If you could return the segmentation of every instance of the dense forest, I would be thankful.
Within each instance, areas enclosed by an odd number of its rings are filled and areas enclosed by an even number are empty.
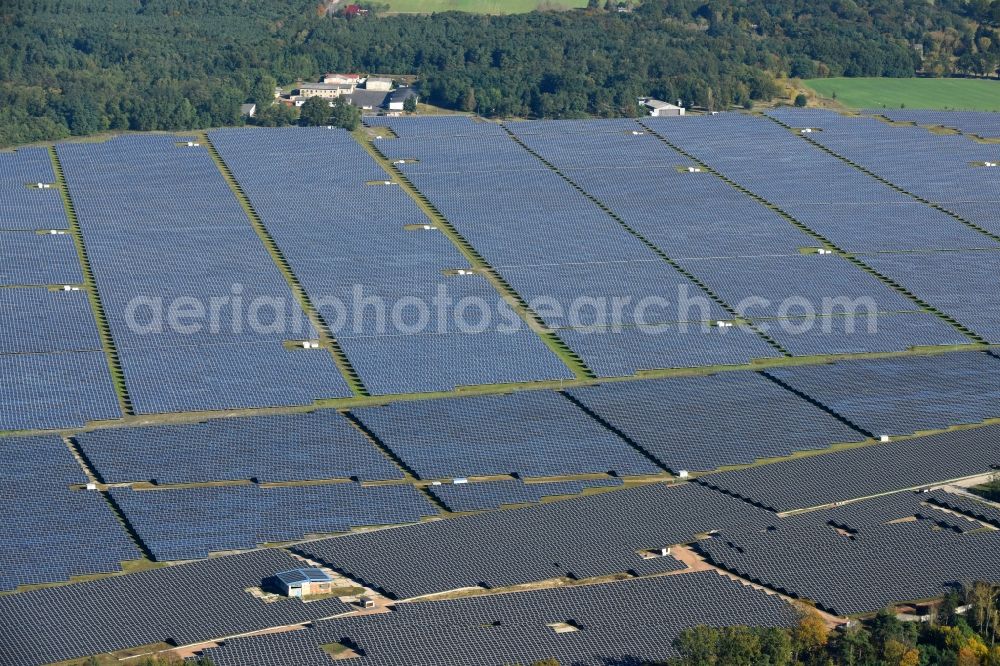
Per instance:
[[[634,13],[620,13],[602,3],[588,10],[492,17],[454,13],[413,17],[369,15],[348,19],[328,14],[312,0],[5,0],[0,7],[0,146],[104,131],[197,128],[240,123],[238,108],[246,100],[269,106],[275,85],[315,79],[325,71],[373,72],[420,77],[424,99],[438,105],[494,116],[561,117],[629,115],[635,113],[635,98],[645,94],[714,109],[768,99],[778,94],[775,78],[825,76],[995,75],[1000,61],[1000,0],[832,0],[645,0]]]

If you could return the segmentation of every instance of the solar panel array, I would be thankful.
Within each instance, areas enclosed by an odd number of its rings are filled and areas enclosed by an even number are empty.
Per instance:
[[[524,504],[541,502],[544,498],[563,495],[577,495],[588,489],[617,486],[622,484],[621,480],[612,477],[604,478],[536,483],[529,484],[517,479],[474,483],[450,484],[429,487],[429,491],[452,512],[466,512],[495,509],[507,504]]]
[[[450,391],[463,386],[531,382],[573,378],[572,372],[544,344],[532,331],[525,327],[519,331],[457,334],[393,335],[370,337],[341,338],[341,345],[359,373],[363,375],[369,391],[378,395]]]
[[[934,307],[946,313],[990,342],[1000,342],[1000,295],[991,285],[996,273],[1000,254],[993,251],[977,252],[949,252],[882,254],[865,257],[865,261],[880,273],[898,282]]]
[[[872,613],[893,603],[926,599],[943,594],[947,589],[977,581],[1000,582],[1000,532],[941,529],[938,519],[949,520],[948,515],[922,505],[918,496],[910,496],[910,519],[899,519],[899,505],[883,510],[887,503],[875,498],[875,511],[861,511],[854,505],[780,519],[769,529],[724,529],[711,540],[699,542],[696,547],[713,561],[743,576],[796,597],[808,599],[838,614]]]
[[[996,247],[995,242],[929,206],[913,207],[914,200],[810,144],[772,121],[742,114],[730,113],[711,116],[676,119],[650,118],[643,122],[678,146],[692,153],[730,178],[796,217],[801,222],[847,251],[864,252],[895,250],[959,249],[973,247]],[[849,123],[853,133],[860,122],[873,123],[894,132],[892,127],[873,121],[854,121],[828,112],[781,109],[769,113],[787,124],[802,128],[820,127],[823,131],[805,135],[827,145],[832,123]],[[887,144],[906,138],[897,134],[889,143],[873,142],[868,149],[883,155],[887,162],[900,160],[893,153],[900,150]],[[899,162],[899,170],[914,173],[933,173],[926,162],[908,158]],[[897,185],[906,185],[893,178],[888,179]],[[952,137],[969,143],[966,138]]]
[[[361,433],[337,412],[326,410],[310,413],[219,419],[201,423],[131,428],[114,428],[81,433],[75,436],[78,447],[101,480],[108,483],[152,481],[158,484],[176,484],[248,479],[269,482],[346,478],[369,480],[402,479],[402,472]]]
[[[387,127],[397,136],[406,138],[419,137],[453,136],[478,133],[483,130],[482,124],[471,117],[463,116],[447,116],[407,117],[377,116],[365,117],[363,121],[368,127]]]
[[[24,149],[0,155],[0,381],[0,431],[47,429],[83,426],[87,421],[121,417],[121,413],[86,290],[78,290],[84,279],[73,236],[66,232],[69,226],[47,149]],[[61,289],[72,285],[77,291]],[[41,231],[64,230],[56,234]]]
[[[754,357],[774,355],[773,349],[761,340],[747,344],[760,352],[736,348],[721,357],[712,347],[717,339],[699,336],[684,342],[685,352],[673,351],[682,344],[668,335],[641,340],[630,327],[640,323],[654,324],[681,321],[687,314],[708,319],[720,318],[726,313],[699,288],[567,182],[516,143],[496,124],[456,121],[423,135],[412,122],[388,123],[403,138],[376,140],[376,147],[399,164],[399,168],[472,245],[550,325],[559,328],[559,336],[600,376],[628,375],[642,369],[712,364],[717,361],[742,364]],[[623,320],[613,323],[598,315],[593,322],[589,311],[575,317],[573,307],[608,307],[613,299],[630,298]],[[703,300],[706,305],[681,315],[671,309],[682,294]],[[599,325],[600,344],[579,340],[579,330]],[[641,320],[640,303],[651,298],[658,299]],[[644,146],[659,149],[659,141],[649,140]],[[733,335],[734,343],[742,342],[741,336]],[[549,314],[554,306],[563,313]]]
[[[994,502],[989,502],[965,493],[948,492],[939,490],[928,494],[927,501],[931,503],[976,519],[996,527],[1000,528],[1000,505]]]
[[[794,609],[777,598],[712,573],[696,573],[688,576],[620,581],[602,585],[532,591],[519,594],[400,605],[391,613],[315,623],[311,629],[271,636],[235,639],[203,653],[220,666],[253,664],[308,666],[326,666],[331,658],[319,646],[343,641],[356,647],[364,663],[398,666],[417,664],[448,666],[460,663],[499,664],[534,663],[542,659],[555,659],[560,663],[587,666],[654,661],[674,656],[673,639],[685,628],[701,625],[791,626],[797,620]],[[570,622],[576,630],[558,633],[550,625]]]
[[[0,354],[0,393],[3,397],[0,407],[0,430],[9,431],[79,427],[92,420],[104,420],[120,418],[122,414],[114,389],[107,359],[102,352],[80,352],[70,353],[54,352],[34,354]]]
[[[756,373],[728,372],[710,376],[627,382],[572,389],[567,393],[593,414],[642,448],[672,471],[708,470],[730,465],[749,464],[759,459],[786,456],[801,450],[825,448],[835,443],[863,441],[865,436],[822,409]]]
[[[751,327],[740,325],[729,328],[722,328],[706,323],[681,324],[599,329],[564,329],[559,331],[558,336],[585,360],[588,366],[599,377],[622,377],[648,370],[713,366],[735,366],[748,364],[755,360],[780,357],[781,353],[766,341]]]
[[[608,472],[612,471],[622,475],[655,474],[662,470],[557,393],[532,391],[503,396],[482,396],[444,400],[401,402],[386,406],[352,410],[353,414],[375,438],[396,455],[421,479],[432,479],[513,474],[529,477]]]
[[[764,524],[772,514],[733,498],[692,483],[676,487],[657,484],[605,493],[514,510],[486,513],[406,527],[309,542],[293,549],[393,598],[407,598],[466,587],[502,587],[565,576],[583,578],[628,572],[644,561],[638,552],[693,541],[696,535],[728,525]],[[442,557],[442,544],[448,544],[446,557]]]
[[[624,130],[618,121],[569,121],[565,122],[515,122],[508,125],[520,139],[606,205],[741,314],[752,318],[795,317],[804,313],[829,314],[847,309],[865,325],[854,330],[838,319],[827,326],[757,321],[759,328],[775,331],[774,339],[793,355],[898,351],[917,346],[965,344],[969,339],[934,316],[913,314],[903,318],[882,318],[868,313],[920,310],[912,301],[843,259],[800,252],[819,243],[774,211],[708,173],[690,172],[691,161],[636,123]],[[593,283],[632,296],[606,273],[627,271],[645,276],[644,290],[681,302],[678,280],[658,276],[642,265],[593,270],[591,278],[573,280],[574,294]],[[849,233],[870,235],[863,221],[856,219],[858,208],[808,203],[811,212],[824,216],[828,211],[848,217],[841,223]],[[950,232],[973,236],[976,245],[996,246],[991,240],[921,204],[915,214],[939,215]],[[668,121],[652,127],[673,128]],[[526,278],[514,275],[515,287]],[[871,217],[873,208],[867,204],[863,209]],[[890,218],[897,219],[899,203]]]
[[[839,312],[832,314],[756,322],[755,326],[768,335],[794,356],[895,352],[931,346],[952,346],[969,345],[970,339],[947,322],[931,314],[909,312],[868,314],[863,307],[852,315]]]
[[[867,431],[879,436],[908,434],[923,430],[943,429],[952,425],[975,423],[1000,416],[1000,379],[997,374],[1000,362],[994,355],[979,353],[955,353],[942,355],[844,361],[822,366],[770,369],[767,374],[822,403]]]
[[[445,271],[469,268],[468,261],[440,230],[422,228],[431,222],[400,187],[381,184],[391,179],[347,132],[337,129],[219,130],[210,135],[297,276],[369,390],[375,393],[405,393],[450,390],[461,385],[558,379],[572,375],[533,333],[473,336],[431,303],[440,288],[454,302],[475,298],[496,308],[501,296],[480,276],[445,277]],[[428,321],[421,323],[420,304],[426,308]],[[450,359],[446,365],[438,363],[444,355]],[[369,308],[364,298],[378,301]],[[283,159],[291,151],[297,159]],[[418,300],[409,308],[399,305]]]
[[[184,347],[142,348],[121,353],[121,362],[132,401],[138,414],[152,413],[238,409],[309,404],[320,398],[346,397],[350,390],[324,349],[289,350],[279,341],[241,345],[226,344]]]
[[[338,601],[265,603],[245,591],[302,560],[258,547],[375,526],[415,524],[299,543],[294,550],[398,599],[470,587],[497,588],[552,579],[679,572],[685,565],[673,556],[648,557],[672,544],[696,542],[707,557],[744,576],[839,612],[868,612],[895,601],[934,596],[956,581],[997,580],[997,536],[978,521],[1000,525],[997,506],[956,492],[901,492],[1000,469],[998,426],[991,425],[880,443],[701,477],[694,483],[621,488],[621,477],[724,468],[876,437],[950,428],[1000,417],[999,359],[991,353],[969,352],[850,361],[494,395],[393,402],[388,406],[87,430],[74,443],[99,481],[123,485],[104,491],[72,490],[89,479],[61,438],[3,438],[0,589],[113,571],[145,552],[169,562],[240,549],[251,553],[0,598],[0,631],[10,663],[47,663],[164,640],[181,644],[323,618],[349,610]],[[772,115],[864,166],[935,205],[895,189],[767,119],[732,113],[698,118],[493,124],[458,118],[366,120],[393,131],[374,143],[600,379],[666,368],[737,365],[783,356],[899,351],[924,345],[968,345],[972,338],[920,304],[925,301],[991,342],[1000,328],[994,265],[1000,243],[935,206],[992,230],[998,225],[993,146],[864,119],[780,109]],[[350,135],[339,129],[220,130],[210,135],[271,238],[262,240],[205,148],[163,134],[57,147],[130,398],[138,414],[303,405],[352,394],[328,349],[292,349],[288,341],[319,338],[278,265],[290,271],[371,395],[452,391],[461,386],[573,379],[573,373],[532,330],[471,332],[448,312],[409,307],[441,296],[486,302],[496,320],[523,324],[469,260]],[[710,573],[443,602],[402,604],[390,615],[318,623],[307,631],[227,642],[211,653],[222,663],[329,663],[321,644],[344,641],[374,664],[530,661],[547,657],[593,665],[671,656],[670,640],[685,623],[784,623],[788,609],[778,600]],[[0,158],[0,430],[70,428],[122,416],[87,292],[46,287],[84,282],[74,235],[35,232],[69,227],[58,189],[25,185],[56,180],[47,151],[23,150]],[[222,297],[220,326],[144,330],[136,321],[189,297],[203,304]],[[916,295],[916,299],[844,257],[807,252],[825,242],[724,181],[728,177]],[[871,317],[825,313],[808,327],[802,303],[871,301]],[[263,304],[264,326],[247,325],[234,301]],[[606,322],[600,308],[617,298],[628,302],[618,321]],[[701,169],[658,135],[722,173]],[[782,518],[773,512],[848,503]],[[436,520],[439,507],[477,514]],[[404,472],[441,483],[418,489]],[[573,182],[569,182],[512,138],[509,131]],[[550,622],[568,622],[577,630],[557,634]]]
[[[0,597],[0,624],[4,633],[4,657],[14,664],[34,666],[160,642],[185,645],[210,639],[325,618],[348,611],[350,607],[333,598],[303,603],[295,599],[271,604],[252,596],[246,589],[260,586],[264,579],[301,565],[301,561],[280,550],[270,549],[84,583]]]
[[[995,234],[1000,233],[1000,215],[997,211],[997,189],[1000,182],[1000,169],[976,166],[1000,161],[1000,145],[977,142],[965,136],[936,134],[919,127],[891,125],[872,118],[847,117],[831,112],[819,112],[809,116],[823,131],[808,135],[814,140],[909,192],[953,212]],[[801,118],[804,113],[782,110],[770,113],[786,122],[790,118]],[[984,244],[995,247],[995,242]],[[920,229],[926,233],[932,230]]]
[[[925,524],[959,533],[967,533],[981,529],[981,523],[968,517],[949,513],[931,501],[934,496],[943,492],[936,490],[927,492],[902,492],[879,496],[815,512],[816,517],[827,519],[827,524],[848,534],[847,536],[863,536],[873,527],[901,522],[908,522],[914,519],[927,521]]]
[[[780,257],[712,259],[683,261],[685,268],[702,278],[725,301],[733,304],[741,315],[755,318],[792,316],[813,312],[824,312],[828,303],[836,303],[839,298],[851,303],[858,301],[863,303],[864,313],[904,311],[917,309],[912,301],[888,287],[878,279],[839,257],[814,254],[798,254]]]
[[[309,534],[327,534],[347,531],[355,527],[414,522],[437,513],[424,496],[410,484],[364,487],[355,482],[316,485],[265,487],[250,485],[147,490],[112,488],[109,493],[139,537],[158,561],[206,558],[212,552],[252,549],[261,544],[299,540]]]
[[[0,230],[65,230],[69,227],[59,190],[52,186],[56,180],[48,150],[43,148],[23,148],[13,152],[0,153]],[[37,188],[39,183],[50,187]]]
[[[78,575],[118,572],[123,561],[140,559],[141,555],[101,494],[93,491],[70,489],[71,484],[86,484],[87,478],[63,441],[55,436],[0,438],[4,464],[0,470],[0,511],[4,518],[0,527],[0,590],[11,590],[23,585],[60,582]]]
[[[1000,114],[993,112],[922,110],[918,109],[870,109],[862,111],[866,115],[880,115],[896,122],[910,122],[923,126],[940,126],[954,129],[983,138],[1000,138]]]
[[[61,235],[40,234],[33,231],[0,232],[0,285],[77,285],[84,282],[73,237],[67,234]]]
[[[502,268],[497,271],[536,311],[547,326],[554,328],[608,327],[614,302],[620,303],[622,314],[615,323],[622,326],[653,325],[683,321],[713,321],[730,318],[729,313],[716,302],[704,296],[688,278],[665,262],[657,260],[639,262],[586,264],[556,264]],[[678,302],[681,295],[686,295],[695,302],[687,312],[670,306]],[[644,309],[638,308],[643,302],[650,305]]]
[[[57,352],[62,351],[100,351],[102,346],[87,294],[82,291],[51,291],[43,288],[7,289],[0,288],[0,354]]]
[[[138,413],[273,406],[310,403],[317,398],[345,397],[351,393],[326,350],[288,351],[282,344],[285,339],[312,338],[314,334],[280,272],[204,147],[191,147],[165,135],[122,136],[99,144],[61,144],[58,149],[111,331],[119,354],[130,396]]]
[[[953,431],[906,440],[883,443],[781,462],[775,464],[707,475],[698,479],[699,483],[748,500],[776,511],[785,511],[819,506],[984,474],[1000,468],[1000,428],[990,427]]]
[[[814,246],[814,241],[773,211],[707,173],[689,173],[685,167],[693,166],[688,158],[669,147],[634,121],[602,120],[598,121],[541,121],[513,122],[505,124],[518,138],[612,210],[673,259],[764,256],[797,253],[800,248]]]

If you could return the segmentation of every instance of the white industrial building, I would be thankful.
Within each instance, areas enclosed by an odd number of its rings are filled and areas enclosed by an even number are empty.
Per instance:
[[[657,117],[664,116],[681,116],[685,115],[685,110],[683,107],[659,100],[649,98],[642,102],[644,107],[649,110],[651,116]]]

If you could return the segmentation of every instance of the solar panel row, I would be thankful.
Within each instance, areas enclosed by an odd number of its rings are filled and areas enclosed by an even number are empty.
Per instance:
[[[605,493],[514,510],[485,513],[402,528],[308,542],[293,549],[394,598],[407,598],[467,587],[502,587],[566,576],[583,578],[629,572],[645,562],[639,552],[693,541],[697,535],[728,525],[764,525],[773,515],[747,503],[693,483],[676,487],[654,485]],[[448,544],[447,559],[440,558],[441,544]]]
[[[210,133],[212,139],[326,323],[369,390],[377,394],[446,391],[462,385],[517,382],[564,378],[573,376],[534,334],[486,335],[465,329],[452,308],[440,308],[436,297],[447,297],[450,303],[483,303],[518,320],[483,276],[445,277],[446,272],[469,268],[468,261],[399,186],[389,185],[390,177],[346,131],[320,128],[314,129],[222,130]],[[290,149],[298,156],[294,162],[281,159]],[[329,168],[331,156],[335,156],[337,168]]]
[[[964,133],[971,134],[984,138],[995,138],[1000,137],[1000,116],[994,112],[945,111],[906,109],[870,109],[862,112],[868,115],[880,115],[897,122],[910,122],[923,126],[941,126],[956,129]]]
[[[250,485],[172,489],[138,490],[112,488],[109,493],[139,537],[158,561],[206,558],[212,552],[252,549],[261,544],[299,540],[310,534],[328,534],[348,531],[354,527],[401,524],[417,521],[436,512],[426,498],[410,484],[364,487],[355,482],[317,485],[265,487]]]
[[[955,518],[920,503],[921,495],[908,495],[909,511],[903,510],[895,500],[888,506],[882,499],[874,499],[875,509],[868,511],[853,505],[779,519],[768,529],[725,528],[713,539],[697,543],[697,548],[712,561],[743,576],[796,597],[812,600],[821,607],[843,615],[873,612],[894,603],[932,598],[958,586],[980,580],[998,582],[1000,569],[1000,531],[949,529],[947,523]]]
[[[334,410],[313,413],[218,419],[202,423],[98,430],[78,434],[75,438],[80,450],[101,480],[107,483],[151,481],[161,484],[174,484],[251,479],[268,482],[345,478],[369,480],[402,479],[402,472],[361,433]]]
[[[141,555],[100,493],[69,488],[71,484],[85,484],[88,480],[66,445],[58,436],[0,438],[4,462],[0,472],[0,512],[4,517],[0,529],[0,590],[10,590],[22,585],[61,582],[78,575],[118,572],[123,561],[140,559]]]
[[[246,592],[277,573],[301,566],[301,561],[280,550],[270,549],[100,580],[0,597],[0,616],[4,633],[4,656],[11,663],[34,666],[161,642],[182,645],[274,627],[301,623],[346,612],[351,608],[334,598],[305,603],[295,600],[270,604]]]
[[[759,459],[789,455],[797,451],[827,447],[837,442],[855,442],[865,440],[865,435],[822,409],[756,373],[730,372],[710,376],[618,383],[569,390],[570,397],[674,472],[713,469],[729,465],[750,464]]]
[[[709,572],[676,577],[630,580],[592,586],[532,591],[526,593],[397,606],[393,613],[315,623],[310,629],[276,636],[235,639],[203,653],[220,666],[254,663],[272,665],[327,666],[330,656],[319,646],[342,642],[352,645],[366,663],[399,666],[418,664],[449,666],[460,663],[498,664],[535,663],[545,658],[583,666],[654,661],[677,655],[671,643],[682,629],[700,624],[723,626],[735,624],[758,626],[786,626],[795,623],[795,611],[781,600]],[[569,624],[569,630],[558,632],[552,627]]]
[[[0,230],[67,230],[69,226],[58,189],[52,186],[56,180],[48,150],[43,148],[23,148],[16,151],[0,154]]]
[[[342,397],[351,394],[329,354],[323,350],[293,352],[285,349],[281,341],[315,336],[278,269],[205,149],[168,136],[121,136],[100,144],[63,144],[57,147],[114,341],[119,352],[129,394],[137,413],[147,413],[307,404],[318,398]]]
[[[485,482],[431,486],[428,490],[452,512],[466,512],[495,509],[507,504],[524,504],[541,502],[546,497],[581,494],[585,489],[617,486],[622,484],[621,480],[610,477],[593,479],[549,482],[528,484],[516,479]]]
[[[554,476],[572,474],[615,472],[622,475],[653,474],[662,471],[641,454],[555,392],[530,391],[504,396],[488,396],[426,401],[401,402],[382,407],[358,409],[351,412],[375,438],[399,457],[420,479],[445,479],[459,477],[516,474],[526,477]]]
[[[1000,432],[994,425],[980,428],[953,431],[911,439],[878,444],[741,470],[712,474],[699,478],[700,483],[777,511],[784,511],[813,507],[985,474],[1000,468],[1000,449],[997,445]]]

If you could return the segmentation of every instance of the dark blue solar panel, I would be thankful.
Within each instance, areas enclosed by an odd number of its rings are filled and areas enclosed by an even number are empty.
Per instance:
[[[503,396],[487,396],[445,400],[402,402],[383,407],[360,409],[353,412],[366,428],[421,478],[427,479],[495,475],[517,473],[523,476],[551,476],[614,471],[623,475],[655,473],[660,471],[654,464],[557,393],[532,391]]]
[[[950,346],[972,344],[972,339],[962,334],[953,326],[939,317],[929,313],[884,313],[873,315],[861,313],[856,316],[839,315],[808,318],[756,321],[757,327],[765,332],[792,355],[799,356],[905,351],[916,347],[931,346]]]
[[[558,336],[578,353],[588,367],[600,377],[628,376],[646,370],[725,365],[744,365],[755,359],[779,357],[780,353],[751,329],[741,326],[721,329],[708,324],[670,325],[602,330],[559,330]]]
[[[263,342],[251,345],[218,344],[186,347],[136,348],[122,355],[121,361],[130,397],[136,412],[141,414],[165,412],[202,411],[310,404],[320,398],[346,397],[351,393],[326,349],[287,349],[279,342]]]
[[[827,203],[791,203],[783,206],[785,211],[847,252],[864,253],[898,250],[939,250],[999,247],[996,241],[958,222],[948,214],[919,202],[906,202],[850,204],[833,202]]]
[[[151,480],[161,484],[250,479],[265,481],[285,481],[355,477],[373,480],[402,478],[402,472],[357,429],[335,411],[318,411],[314,413],[219,419],[201,423],[97,430],[76,435],[79,448],[102,479],[109,483]]]
[[[1000,162],[1000,145],[975,141],[966,136],[931,133],[920,127],[892,125],[870,118],[848,117],[829,112],[815,112],[808,114],[802,111],[777,110],[770,113],[785,121],[812,122],[823,130],[808,135],[813,140],[912,194],[935,203],[994,233],[1000,232],[1000,215],[997,211],[995,192],[1000,184],[1000,167],[985,167],[986,162],[994,164]],[[936,232],[933,226],[923,230],[929,236]]]
[[[1000,293],[994,288],[997,272],[1000,267],[1000,252],[978,252],[915,253],[867,255],[864,260],[877,271],[901,284],[919,297],[991,342],[1000,342]]]
[[[88,481],[85,473],[66,445],[59,436],[7,437],[0,439],[0,447],[3,451],[4,461],[0,476],[6,483],[29,485],[37,482],[50,489],[67,487],[72,484],[84,484]]]
[[[0,355],[0,430],[56,429],[82,426],[88,421],[120,418],[121,414],[106,357],[102,352],[60,353]]]
[[[83,291],[52,291],[42,288],[0,289],[0,353],[24,353],[33,352],[101,350],[101,342],[90,305],[87,293]]]
[[[622,581],[606,584],[561,587],[525,592],[397,605],[393,612],[319,622],[305,630],[232,639],[204,651],[219,666],[265,665],[270,666],[328,666],[331,656],[320,647],[333,643],[350,644],[365,655],[359,660],[378,666],[409,664],[448,666],[456,664],[530,664],[542,661],[579,666],[661,662],[678,654],[672,643],[682,630],[701,624],[712,626],[791,626],[797,621],[796,610],[778,597],[709,572],[699,572],[686,575]],[[664,572],[673,558],[661,557],[642,561],[636,568],[645,572],[644,564],[657,563]],[[554,631],[553,625],[569,622],[576,630]]]
[[[411,335],[392,335],[373,337],[343,337],[338,340],[372,394],[392,394],[449,391],[461,386],[530,382],[573,378],[573,374],[533,331],[524,326],[515,332],[496,332]]]
[[[508,127],[524,142],[585,190],[608,206],[631,226],[673,258],[765,255],[795,252],[812,244],[811,239],[776,213],[707,173],[689,173],[690,160],[671,148],[633,121],[600,121],[526,122],[508,123]]]
[[[699,478],[698,482],[776,511],[784,511],[823,506],[988,474],[1000,466],[1000,451],[997,447],[998,428],[989,426],[950,431],[926,436],[847,449],[820,456],[810,456],[767,465],[707,475]]]
[[[59,235],[41,234],[30,231],[0,231],[0,285],[52,285],[79,284],[83,282],[83,276],[73,238],[69,235]]]
[[[854,203],[909,202],[913,200],[817,148],[770,120],[739,113],[723,113],[713,116],[692,116],[681,118],[644,118],[642,123],[744,187],[780,207],[793,203]]]
[[[785,456],[801,450],[825,448],[835,443],[864,441],[865,436],[828,413],[754,372],[727,372],[711,376],[620,382],[570,390],[569,394],[599,418],[623,434],[672,470],[708,470],[730,465],[749,464],[759,459]]]
[[[318,398],[347,396],[351,393],[328,351],[297,355],[282,348],[282,341],[315,337],[287,283],[203,145],[191,146],[170,136],[121,136],[101,144],[65,144],[58,147],[102,301],[129,388],[139,413],[306,404]]]
[[[810,313],[840,312],[857,304],[863,305],[863,312],[901,311],[918,309],[917,304],[841,257],[815,254],[797,254],[780,257],[708,259],[682,261],[683,266],[707,284],[709,288],[743,315],[755,317],[795,316]]]
[[[881,115],[898,122],[912,122],[919,125],[948,127],[984,138],[1000,138],[1000,113],[992,112],[960,111],[945,111],[910,109],[872,109],[864,111],[866,114]]]
[[[420,392],[451,389],[458,385],[568,377],[567,371],[539,340],[523,334],[504,340],[495,335],[471,337],[460,335],[455,306],[439,308],[437,297],[456,305],[470,298],[496,311],[501,297],[483,276],[445,277],[446,271],[469,268],[468,261],[439,229],[423,229],[431,222],[398,185],[368,185],[391,178],[346,131],[323,128],[293,129],[213,131],[211,138],[236,176],[332,333],[336,336],[366,386],[375,393]],[[290,149],[298,156],[294,162],[283,159]],[[262,169],[261,155],[271,156]],[[347,338],[385,336],[363,340]]]
[[[554,328],[650,324],[684,321],[699,321],[727,319],[731,316],[682,274],[660,259],[646,262],[595,264],[557,264],[501,268],[499,273],[526,301],[548,326]]]
[[[830,365],[767,370],[768,374],[827,406],[873,434],[907,434],[923,430],[947,428],[952,425],[972,423],[1000,416],[1000,359],[981,353],[949,353],[938,355],[872,360],[843,361]]]
[[[99,492],[83,490],[70,490],[70,484],[86,484],[87,478],[63,441],[54,437],[0,438],[0,448],[5,462],[0,474],[0,506],[4,519],[0,525],[0,590],[10,590],[22,585],[65,581],[75,575],[117,572],[122,562],[142,557]]]
[[[609,477],[604,479],[593,479],[527,484],[519,480],[509,480],[461,484],[445,484],[430,487],[429,491],[449,508],[452,512],[462,512],[495,509],[505,504],[514,504],[537,503],[547,497],[579,494],[588,489],[621,485],[621,480]]]
[[[897,122],[908,122],[924,125],[947,127],[987,139],[1000,137],[1000,113],[989,111],[933,111],[925,109],[866,109],[863,113],[883,116]]]
[[[0,153],[0,229],[44,230],[64,230],[69,228],[62,199],[58,189],[54,187],[55,177],[48,150],[43,148],[23,148],[11,153]],[[38,188],[39,183],[49,187]]]
[[[135,491],[130,489],[113,489],[109,492],[139,536],[157,560],[206,558],[210,552],[250,549],[264,543],[298,540],[309,534],[321,534],[347,531],[354,527],[408,523],[436,513],[429,501],[411,485],[390,485],[365,488],[354,482],[321,485],[276,487],[266,488],[252,485]]]
[[[33,666],[70,660],[88,660],[88,656],[165,642],[177,645],[189,645],[224,636],[233,636],[275,627],[293,626],[320,618],[328,618],[348,611],[350,607],[335,598],[271,603],[248,592],[275,574],[302,566],[302,562],[281,549],[270,549],[130,574],[0,597],[0,617],[19,619],[5,626],[4,658],[10,663]]]
[[[372,127],[389,127],[395,135],[402,137],[421,137],[456,136],[493,131],[499,131],[499,127],[487,123],[477,122],[474,118],[467,116],[432,116],[416,118],[376,116],[366,117],[364,121],[365,125]]]
[[[903,602],[935,597],[977,580],[995,580],[1000,566],[1000,533],[992,531],[965,532],[950,525],[956,520],[966,522],[921,503],[922,495],[905,494],[888,498],[876,498],[825,510],[806,512],[779,520],[769,530],[737,527],[721,530],[716,538],[698,543],[696,547],[716,565],[839,614],[867,614]],[[851,531],[836,529],[845,524]]]

